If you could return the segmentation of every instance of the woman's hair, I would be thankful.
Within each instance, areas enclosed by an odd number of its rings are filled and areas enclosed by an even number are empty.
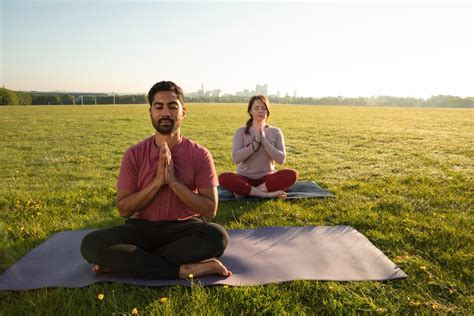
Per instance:
[[[267,109],[267,121],[270,114],[270,103],[267,97],[263,95],[254,95],[250,100],[248,106],[247,111],[250,116],[249,120],[246,123],[245,134],[248,134],[249,136],[249,130],[252,125],[253,118],[250,112],[254,102],[257,100],[259,100],[264,103]]]

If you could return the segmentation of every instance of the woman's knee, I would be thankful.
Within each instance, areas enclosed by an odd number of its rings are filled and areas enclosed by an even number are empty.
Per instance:
[[[286,170],[287,172],[287,176],[292,180],[290,181],[296,182],[298,180],[299,176],[298,172],[296,170],[292,169],[288,169]]]
[[[225,173],[221,173],[218,177],[218,181],[220,185],[226,187],[232,180],[235,174],[231,172],[223,172]]]

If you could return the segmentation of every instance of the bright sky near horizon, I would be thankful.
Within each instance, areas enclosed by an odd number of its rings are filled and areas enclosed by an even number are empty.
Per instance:
[[[384,95],[427,98],[433,95],[446,94],[464,97],[474,95],[474,3],[469,1],[455,3],[435,1],[370,2],[346,1],[332,3],[319,1],[302,3],[288,2],[214,2],[104,1],[39,0],[35,1],[1,0],[1,59],[0,84],[12,90],[35,91],[55,91],[145,93],[158,80],[171,80],[181,85],[186,93],[199,90],[202,83],[205,90],[221,89],[224,94],[247,89],[254,90],[256,84],[268,84],[269,94],[297,92],[297,96],[343,96],[350,97]]]

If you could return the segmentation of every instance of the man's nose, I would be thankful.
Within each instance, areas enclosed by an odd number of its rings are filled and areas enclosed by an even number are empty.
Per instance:
[[[170,115],[170,111],[168,107],[163,107],[161,111],[161,112],[160,116],[163,117],[163,116],[165,117],[169,117]]]

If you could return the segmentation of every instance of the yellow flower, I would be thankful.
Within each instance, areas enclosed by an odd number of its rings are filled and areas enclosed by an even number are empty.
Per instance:
[[[98,298],[99,300],[103,300],[104,299],[104,295],[105,294],[102,293],[98,294]]]
[[[420,266],[420,269],[426,271],[427,270],[426,266]]]
[[[167,297],[164,297],[160,298],[159,302],[160,300],[160,303],[165,303],[169,300],[168,299]]]
[[[193,279],[194,276],[193,273],[191,273],[187,276],[191,279]]]
[[[131,312],[132,315],[138,315],[138,311],[137,308],[133,308]]]
[[[229,288],[229,285],[224,285],[223,288]]]

